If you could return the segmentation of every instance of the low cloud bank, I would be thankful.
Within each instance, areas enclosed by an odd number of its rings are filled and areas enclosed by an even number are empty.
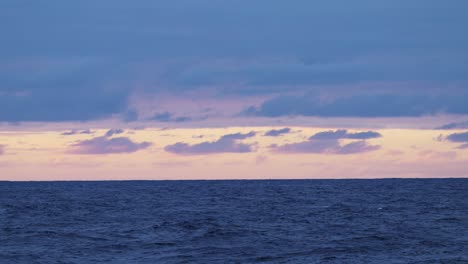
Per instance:
[[[208,141],[197,144],[190,145],[186,143],[180,142],[170,145],[166,146],[165,149],[168,152],[181,155],[200,155],[222,153],[244,153],[253,152],[254,150],[253,144],[249,144],[238,142],[241,140],[252,137],[256,135],[254,131],[244,134],[240,133],[224,135],[219,139],[215,141],[209,142]]]
[[[368,139],[381,137],[380,133],[372,131],[354,133],[350,133],[346,130],[337,130],[335,131],[326,131],[317,133],[310,137],[307,141],[296,143],[287,144],[280,146],[272,146],[274,152],[283,153],[306,153],[329,154],[352,154],[363,153],[373,151],[380,149],[380,145],[371,145],[365,140]],[[359,140],[344,144],[340,141],[343,139],[354,139]]]

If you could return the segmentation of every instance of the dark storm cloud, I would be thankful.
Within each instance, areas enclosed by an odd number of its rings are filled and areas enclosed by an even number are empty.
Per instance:
[[[383,95],[376,94],[372,95],[367,94],[348,97],[343,97],[332,100],[328,102],[322,102],[318,98],[305,96],[279,96],[265,101],[258,107],[249,107],[242,112],[243,115],[272,117],[300,115],[305,116],[346,117],[400,117],[415,116],[432,115],[440,113],[457,114],[468,114],[468,94],[448,96],[403,95],[393,95],[389,94]]]
[[[75,154],[107,154],[128,153],[132,153],[140,150],[145,149],[153,144],[149,142],[136,143],[126,137],[110,138],[103,136],[102,137],[98,137],[88,140],[84,140],[72,145],[68,153]]]
[[[81,134],[93,134],[94,132],[88,129],[84,130],[73,130],[61,133],[61,135],[67,136]]]
[[[276,129],[275,131],[275,129],[268,131],[263,135],[266,136],[276,137],[281,135],[290,133],[291,129],[289,128],[284,128],[282,129]]]
[[[225,135],[216,141],[210,142],[203,142],[198,144],[190,145],[189,144],[180,142],[175,144],[166,146],[165,149],[168,152],[176,154],[185,155],[200,155],[222,153],[246,153],[254,151],[253,144],[246,144],[237,141],[244,139],[255,136],[255,132],[250,132],[245,134],[240,133],[232,134]]]
[[[345,130],[337,130],[335,131],[326,131],[317,133],[309,138],[307,141],[296,143],[287,144],[280,146],[272,146],[273,152],[284,153],[306,153],[329,154],[343,154],[341,155],[363,153],[373,151],[380,149],[380,145],[369,145],[365,139],[382,137],[379,133],[373,131],[353,133],[349,133]],[[357,139],[359,140],[344,144],[341,143],[340,139]]]
[[[111,129],[107,131],[105,135],[106,137],[110,137],[114,135],[121,134],[125,132],[123,129]]]
[[[139,114],[128,109],[129,96],[136,92],[136,87],[151,95],[166,92],[177,94],[207,87],[216,87],[217,96],[230,95],[250,96],[260,94],[285,94],[292,91],[307,92],[316,91],[314,85],[320,85],[322,92],[334,94],[334,85],[370,83],[420,82],[433,84],[444,89],[444,94],[467,93],[467,61],[468,34],[463,34],[467,21],[468,2],[459,0],[447,2],[435,0],[393,1],[360,0],[352,1],[320,1],[298,0],[293,5],[287,1],[243,0],[234,2],[209,0],[165,1],[142,0],[135,3],[121,0],[83,1],[68,2],[53,0],[46,3],[41,1],[1,1],[0,6],[0,28],[2,43],[0,50],[0,121],[16,122],[27,121],[84,121],[117,115],[127,122],[136,121]],[[269,109],[257,109],[257,114],[270,116],[288,114],[340,116],[350,108],[357,108],[348,115],[359,116],[402,116],[426,114],[452,107],[448,113],[466,113],[466,109],[446,98],[441,105],[413,102],[409,105],[399,100],[387,103],[391,109],[379,108],[366,101],[367,106],[375,106],[376,114],[365,112],[359,103],[363,98],[339,102],[324,109],[295,109],[289,112]],[[401,98],[408,88],[395,84],[391,94]],[[434,88],[421,86],[413,88],[430,90]],[[382,88],[376,87],[372,91],[378,93]]]

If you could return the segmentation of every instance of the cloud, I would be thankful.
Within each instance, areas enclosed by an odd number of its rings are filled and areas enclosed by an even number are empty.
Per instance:
[[[166,146],[165,149],[168,152],[181,155],[202,155],[206,154],[227,153],[246,153],[254,151],[253,144],[246,144],[237,141],[255,136],[257,134],[253,131],[245,134],[240,133],[232,134],[225,135],[216,141],[210,142],[203,142],[198,144],[190,145],[189,144],[180,142],[175,144]]]
[[[192,94],[206,88],[214,90],[212,97],[192,98],[202,104],[207,100],[224,96],[287,95],[290,91],[304,93],[323,90],[325,95],[333,95],[340,92],[335,86],[373,85],[372,91],[379,93],[389,92],[379,85],[390,87],[392,95],[405,98],[409,86],[429,93],[443,87],[443,92],[452,96],[467,92],[467,50],[468,36],[460,33],[468,22],[466,1],[455,1],[449,5],[438,0],[388,1],[384,4],[369,0],[359,0],[338,4],[342,7],[337,11],[337,1],[318,1],[298,0],[293,7],[284,1],[243,1],[239,3],[209,0],[186,0],[182,9],[175,1],[140,1],[136,5],[121,0],[83,1],[71,3],[55,1],[53,5],[30,4],[26,5],[0,1],[2,44],[0,51],[0,121],[12,122],[35,121],[86,121],[119,116],[126,122],[136,121],[137,117],[130,109],[129,101],[141,93],[150,97],[165,94]],[[451,108],[449,102],[433,105],[399,100],[374,102],[356,98],[339,101],[330,105],[300,108],[291,104],[291,110],[260,107],[255,113],[262,116],[300,115],[335,116],[413,116],[441,111],[467,113],[466,107],[457,102]],[[168,119],[174,122],[188,121],[184,116]],[[345,92],[356,93],[357,88],[351,88]]]
[[[138,119],[138,112],[136,110],[132,109],[133,110],[129,110],[122,114],[122,120],[127,123],[137,121]]]
[[[122,129],[111,129],[107,131],[105,135],[107,137],[111,137],[111,136],[124,133],[124,130]]]
[[[465,143],[457,147],[457,149],[464,149],[468,148],[468,132],[462,132],[460,133],[454,133],[450,134],[447,136],[440,135],[434,140],[441,142],[445,140],[456,143]]]
[[[442,130],[459,129],[467,129],[468,127],[468,121],[463,121],[465,122],[455,122],[446,124],[436,128],[437,129]]]
[[[383,94],[375,94],[355,95],[348,97],[342,97],[326,102],[315,96],[279,96],[265,101],[258,107],[251,106],[245,109],[241,114],[249,116],[263,116],[268,117],[291,116],[311,116],[334,117],[411,117],[427,115],[432,115],[440,113],[457,114],[468,114],[468,93],[460,95],[440,96]]]
[[[349,133],[345,130],[338,130],[336,131],[328,131],[320,132],[310,137],[307,141],[296,143],[287,144],[280,146],[273,145],[272,147],[274,152],[283,153],[309,153],[332,154],[350,154],[363,153],[373,151],[380,149],[380,146],[376,145],[369,145],[365,139],[380,137],[379,133],[370,131],[366,132],[353,133]],[[340,139],[360,139],[357,141],[345,144],[341,144]]]
[[[282,128],[284,129],[279,129],[275,130],[275,129],[268,131],[263,135],[265,136],[276,137],[281,135],[290,133],[291,129],[289,128]]]
[[[98,72],[103,73],[102,66],[104,68],[109,65],[102,65],[95,67],[98,60],[71,56],[65,57],[32,56],[4,57],[0,56],[3,61],[0,65],[0,121],[13,122],[42,121],[46,122],[83,121],[106,118],[126,110],[130,90],[110,84],[113,79],[99,76]]]
[[[376,145],[369,145],[366,141],[362,140],[346,144],[337,149],[336,153],[339,154],[351,154],[368,152],[378,150],[380,149],[380,146]]]
[[[240,133],[228,134],[221,137],[220,140],[242,140],[247,138],[254,137],[256,134],[256,132],[252,131],[251,132],[243,134],[244,133]]]
[[[179,116],[177,117],[173,114],[169,112],[163,112],[161,113],[157,113],[152,117],[148,120],[151,120],[161,122],[185,122],[192,121],[192,119],[191,117],[183,116]]]
[[[362,139],[362,140],[381,137],[381,134],[377,132],[371,131],[364,132],[350,133],[346,130],[337,130],[335,131],[328,131],[320,132],[310,137],[310,139],[317,139],[321,140],[334,139]]]
[[[108,154],[127,153],[131,153],[148,148],[152,143],[148,142],[136,143],[129,139],[125,137],[109,138],[105,136],[101,136],[103,137],[98,137],[88,140],[79,141],[79,142],[72,145],[69,153],[74,154]]]
[[[6,152],[5,151],[6,146],[4,145],[0,145],[0,155],[2,155]]]
[[[274,151],[280,153],[309,153],[332,154],[352,154],[361,153],[378,150],[381,146],[374,145],[370,145],[365,141],[359,141],[346,144],[342,145],[336,140],[320,140],[318,141],[309,141],[297,143],[293,143],[280,146],[274,148]]]
[[[116,93],[90,94],[86,97],[75,94],[75,91],[66,92],[64,91],[57,93],[54,91],[46,91],[35,91],[28,95],[23,96],[5,95],[0,95],[0,121],[12,122],[41,121],[63,122],[64,121],[83,121],[106,118],[110,117],[112,114],[120,112],[125,106],[125,99],[121,97]]]
[[[273,146],[273,151],[281,153],[335,153],[338,148],[339,150],[339,142],[336,140],[323,140],[313,141],[309,140],[309,141],[287,144],[280,146]]]
[[[84,130],[73,130],[61,133],[61,135],[67,136],[79,134],[93,134],[94,132],[88,129]]]
[[[468,142],[468,132],[464,132],[462,133],[454,133],[447,136],[446,139],[452,142],[460,142],[464,143]]]

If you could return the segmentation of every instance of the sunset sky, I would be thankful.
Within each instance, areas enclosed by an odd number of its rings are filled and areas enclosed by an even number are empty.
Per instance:
[[[0,3],[0,180],[102,180],[143,179],[224,179],[468,177],[468,15],[468,1],[409,0],[323,0],[272,1],[260,0],[218,1],[214,0],[130,1],[115,0],[47,1],[7,0]]]

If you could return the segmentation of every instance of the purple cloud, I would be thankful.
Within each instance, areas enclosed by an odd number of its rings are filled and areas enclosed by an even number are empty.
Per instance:
[[[275,129],[268,131],[264,134],[264,136],[268,136],[275,137],[285,134],[290,133],[291,129],[289,128],[282,128],[284,129],[279,129],[275,130]]]
[[[436,128],[437,129],[442,130],[459,129],[467,129],[468,127],[468,121],[463,121],[465,122],[455,122],[446,124]]]
[[[454,133],[447,136],[446,139],[452,142],[459,143],[465,143],[457,147],[457,149],[468,149],[468,132],[463,132],[461,133]]]
[[[61,133],[61,135],[70,136],[70,135],[83,134],[90,134],[95,133],[88,129],[86,130],[73,130]]]
[[[467,149],[468,147],[468,131],[466,132],[449,134],[448,136],[439,135],[437,138],[434,139],[440,142],[447,140],[451,142],[458,143],[464,143],[456,148],[459,149]]]
[[[187,116],[177,116],[177,117],[173,114],[169,112],[165,112],[161,113],[156,113],[152,118],[151,116],[150,120],[161,122],[185,122],[192,121],[192,118]]]
[[[447,139],[452,142],[460,142],[464,143],[468,142],[468,132],[464,132],[462,133],[454,133],[447,136]]]
[[[111,129],[107,131],[105,135],[107,137],[111,137],[111,136],[124,133],[124,130],[122,129]]]
[[[351,154],[362,153],[377,150],[381,147],[377,145],[370,145],[365,141],[363,140],[343,145],[342,146],[338,140],[331,139],[333,140],[312,140],[303,142],[288,144],[280,146],[275,147],[274,150],[275,152],[284,153],[307,153],[330,154]]]
[[[349,133],[345,130],[339,130],[335,131],[326,131],[317,133],[309,138],[308,141],[288,144],[280,146],[273,145],[272,147],[275,152],[284,153],[309,153],[332,154],[352,154],[361,153],[378,150],[381,147],[377,145],[369,145],[365,139],[381,137],[379,133],[371,131],[355,133]],[[340,142],[341,139],[358,139],[360,140],[342,145]]]
[[[104,154],[127,153],[132,153],[140,150],[145,149],[153,144],[149,142],[136,143],[125,137],[113,138],[109,138],[105,136],[101,137],[97,137],[89,140],[84,140],[72,145],[72,148],[69,152],[73,154]]]
[[[216,141],[210,142],[203,142],[198,144],[190,145],[186,143],[178,142],[178,143],[166,146],[165,149],[168,152],[181,155],[199,155],[221,153],[246,153],[254,151],[252,144],[247,144],[238,142],[238,140],[241,140],[255,136],[256,133],[254,131],[244,134],[238,133],[225,135]]]
[[[347,144],[339,147],[337,154],[351,154],[368,152],[373,151],[380,149],[380,146],[376,145],[369,145],[366,141],[362,140],[358,141]]]
[[[273,145],[274,151],[284,153],[333,153],[337,151],[335,150],[340,148],[338,140],[310,140],[304,142],[294,143],[278,146]]]
[[[225,135],[220,138],[220,140],[240,140],[252,137],[256,135],[256,132],[252,131],[251,132],[244,134],[240,133],[230,134]]]
[[[312,139],[317,139],[321,140],[332,139],[338,140],[339,139],[362,139],[362,140],[381,137],[381,134],[377,132],[372,131],[353,133],[348,133],[347,130],[338,130],[334,131],[326,131],[317,133],[309,138]]]

